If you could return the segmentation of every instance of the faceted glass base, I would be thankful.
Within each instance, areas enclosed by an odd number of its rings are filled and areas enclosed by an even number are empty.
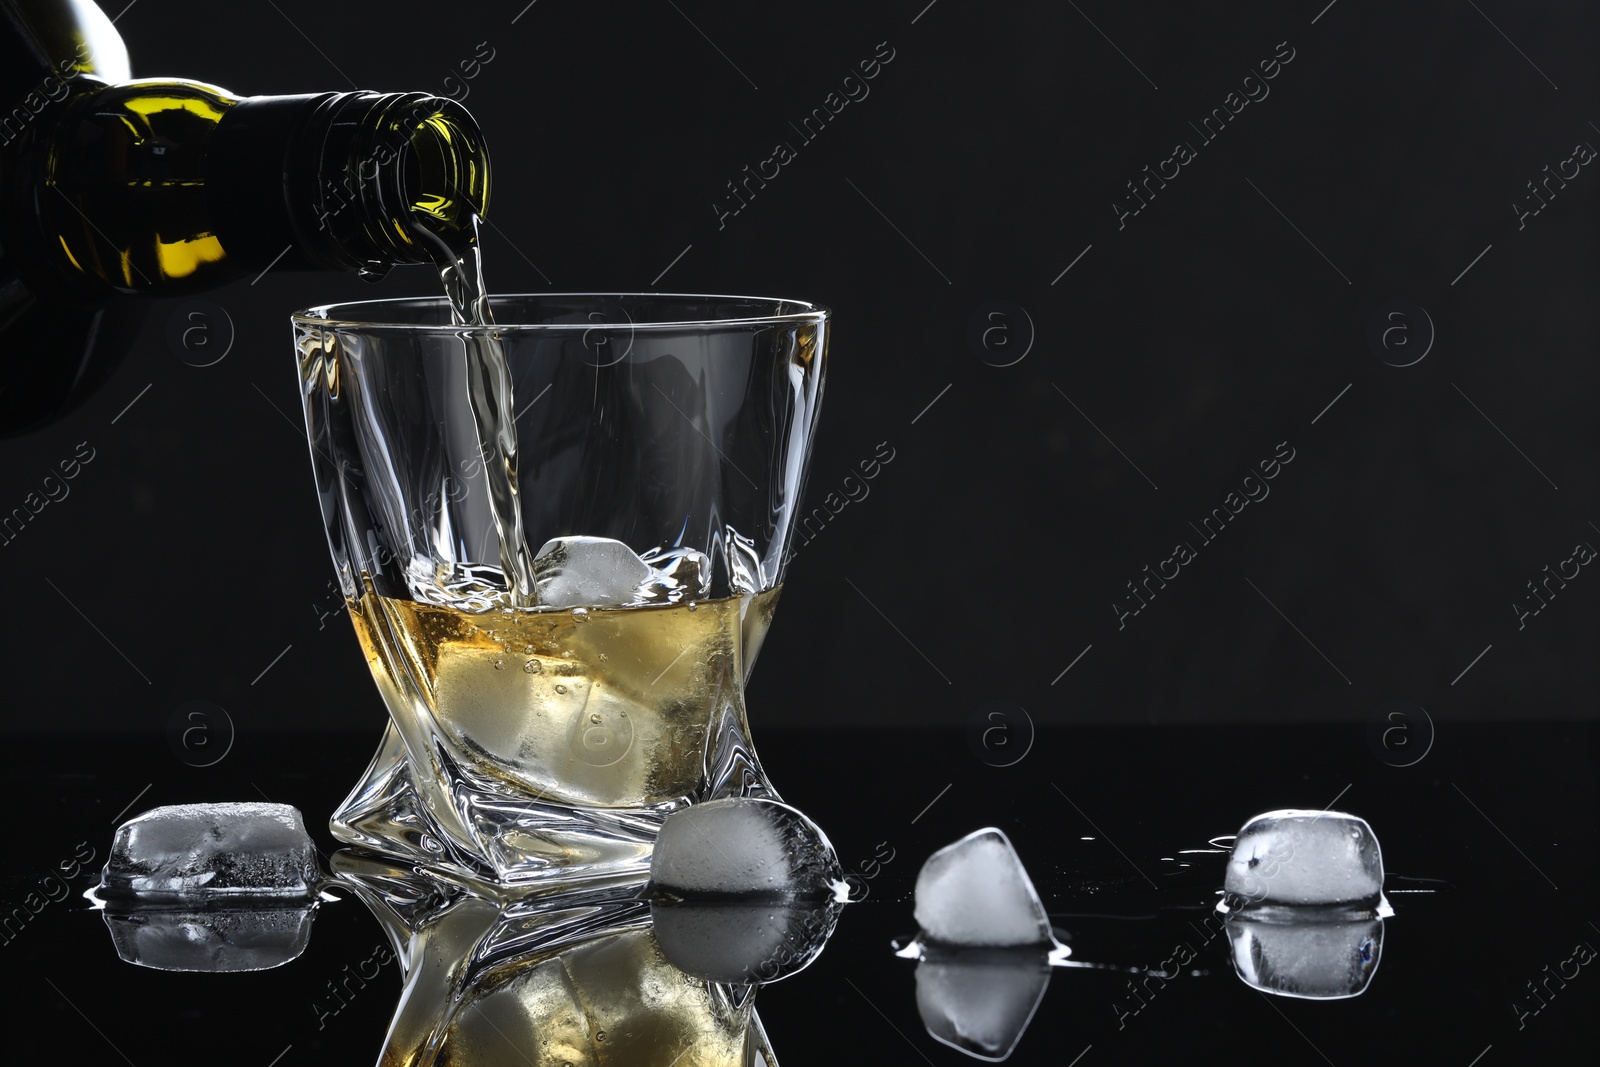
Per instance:
[[[375,756],[360,782],[329,820],[333,836],[347,845],[419,866],[465,884],[573,887],[596,883],[642,882],[648,877],[653,845],[664,819],[687,803],[741,796],[781,799],[766,780],[745,735],[740,710],[727,706],[712,724],[701,788],[692,795],[645,807],[589,807],[531,797],[455,763],[442,745],[434,748],[434,767],[417,779],[407,747],[392,719]]]

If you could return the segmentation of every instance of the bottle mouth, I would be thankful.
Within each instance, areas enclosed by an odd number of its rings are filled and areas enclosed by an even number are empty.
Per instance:
[[[383,269],[393,262],[428,262],[434,258],[420,230],[460,251],[475,243],[474,219],[486,212],[489,192],[489,161],[482,134],[468,111],[454,100],[425,94],[351,94],[333,104],[323,152],[324,158],[344,160],[345,179],[338,184],[366,203],[353,228],[347,224],[339,241],[367,269]],[[372,251],[380,253],[378,263],[368,259]]]
[[[220,238],[230,257],[247,267],[265,267],[282,259],[284,267],[353,270],[379,277],[396,263],[432,262],[431,246],[441,241],[459,253],[475,243],[474,216],[482,216],[488,204],[489,164],[484,139],[471,115],[456,101],[424,93],[383,94],[360,91],[291,97],[250,97],[231,105],[219,124],[208,152],[208,203]]]
[[[465,235],[469,243],[473,237],[472,217],[485,215],[489,194],[489,163],[483,137],[465,109],[453,101],[433,97],[413,110],[399,174],[403,187],[404,203],[417,223]]]

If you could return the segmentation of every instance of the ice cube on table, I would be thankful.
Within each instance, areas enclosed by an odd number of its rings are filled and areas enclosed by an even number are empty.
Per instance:
[[[1317,909],[1298,909],[1304,917],[1278,913],[1271,921],[1250,919],[1247,912],[1231,916],[1226,923],[1235,971],[1246,985],[1266,993],[1317,1000],[1350,998],[1363,993],[1377,968],[1382,947],[1384,924],[1377,916],[1360,918],[1316,916]]]
[[[761,896],[780,899],[826,898],[842,892],[842,872],[834,849],[820,829],[802,813],[780,802],[759,798],[734,797],[690,805],[667,816],[657,837],[651,861],[651,880],[657,888],[681,898],[703,896]]]
[[[1383,869],[1379,844],[1369,825],[1358,817],[1341,812],[1287,809],[1254,816],[1240,829],[1227,866],[1224,890],[1250,904],[1324,905],[1367,901],[1381,896]]]
[[[312,900],[320,877],[315,851],[298,810],[286,804],[248,802],[180,805],[156,808],[122,824],[117,830],[99,889],[101,897],[183,901],[243,897]]]
[[[102,913],[120,959],[139,966],[166,971],[224,973],[265,970],[290,962],[302,954],[308,943],[316,906],[304,902],[298,906],[287,905],[247,909],[225,908],[175,908],[170,906],[138,907],[134,910],[108,909]]]
[[[621,606],[633,603],[638,589],[654,575],[653,569],[625,544],[614,539],[586,536],[556,537],[546,542],[535,556],[532,566],[537,600],[540,605],[552,608]]]
[[[934,853],[922,867],[915,885],[915,915],[923,942],[949,946],[1005,947],[1010,946],[1053,946],[1054,940],[1046,912],[1028,875],[1007,836],[997,828],[987,828],[975,832]]]
[[[1008,1058],[1022,1037],[1044,995],[1051,976],[1046,951],[1036,948],[977,953],[958,953],[920,961],[916,971],[916,1003],[926,1031],[937,1040],[982,1060],[999,1061]]]

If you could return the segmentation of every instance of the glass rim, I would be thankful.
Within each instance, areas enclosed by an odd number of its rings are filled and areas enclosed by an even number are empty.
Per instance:
[[[725,318],[690,318],[660,322],[642,322],[496,323],[484,328],[442,322],[437,324],[365,320],[345,317],[350,309],[406,304],[447,308],[449,302],[445,296],[411,296],[331,303],[297,310],[290,315],[294,323],[310,327],[328,327],[364,331],[388,331],[459,334],[465,330],[483,329],[512,331],[660,330],[778,325],[789,323],[823,323],[832,318],[831,308],[806,301],[779,297],[721,294],[659,292],[544,292],[491,294],[490,301],[569,299],[599,302],[618,299],[722,301],[797,307],[802,310],[764,315],[747,315]]]

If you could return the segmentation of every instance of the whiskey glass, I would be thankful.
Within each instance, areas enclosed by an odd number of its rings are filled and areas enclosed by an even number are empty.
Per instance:
[[[455,325],[444,299],[385,300],[314,307],[292,316],[310,453],[330,550],[349,613],[388,712],[388,724],[368,771],[330,821],[339,840],[466,880],[496,884],[566,884],[644,877],[661,821],[685,804],[732,796],[776,796],[751,745],[742,689],[771,622],[789,556],[823,389],[829,311],[811,304],[777,298],[675,294],[547,294],[491,297],[493,326]],[[485,397],[482,368],[491,353],[510,394]],[[532,588],[519,593],[512,562],[529,561]],[[500,494],[522,529],[515,538]]]

